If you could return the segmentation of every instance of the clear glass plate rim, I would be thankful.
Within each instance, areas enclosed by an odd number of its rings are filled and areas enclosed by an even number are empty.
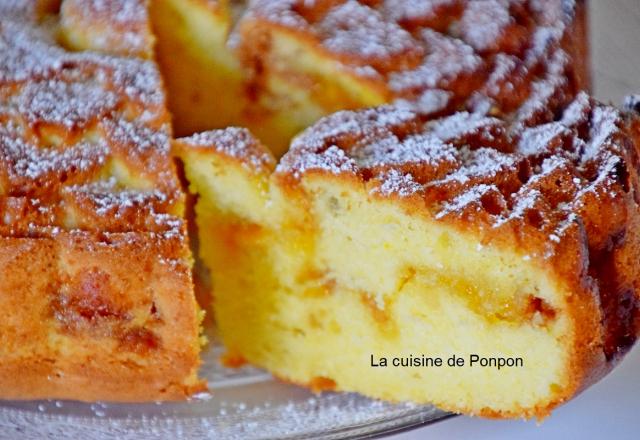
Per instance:
[[[331,429],[308,432],[301,435],[294,434],[277,438],[284,439],[347,439],[377,438],[414,429],[448,419],[456,414],[442,412],[432,407],[418,407],[406,413],[388,418],[380,418],[353,425],[336,427]],[[85,428],[109,428],[114,419],[77,415],[62,415],[3,406],[0,401],[0,420],[6,421],[14,419],[28,420],[32,423],[55,424],[61,426],[81,426]],[[215,417],[181,417],[173,419],[155,415],[143,416],[117,418],[121,428],[129,430],[131,434],[141,434],[148,435],[156,429],[169,429],[175,431],[189,431],[189,427],[201,426],[207,423],[215,423]]]

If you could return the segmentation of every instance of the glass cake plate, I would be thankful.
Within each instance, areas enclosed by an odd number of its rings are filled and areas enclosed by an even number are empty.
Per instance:
[[[327,439],[360,438],[389,434],[441,420],[451,415],[434,407],[408,404],[391,404],[366,398],[357,394],[339,393],[314,394],[302,388],[275,380],[267,372],[248,366],[236,369],[224,368],[218,361],[222,348],[216,344],[203,353],[204,365],[201,373],[207,380],[214,393],[197,395],[188,402],[136,404],[86,403],[53,400],[21,402],[0,401],[0,438],[17,439],[63,438],[94,439],[170,439],[177,438],[210,439],[297,439],[304,438]]]

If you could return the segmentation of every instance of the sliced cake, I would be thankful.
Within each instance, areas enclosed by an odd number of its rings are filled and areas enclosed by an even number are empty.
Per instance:
[[[197,135],[175,142],[193,190],[199,196],[196,211],[200,231],[201,257],[212,271],[216,320],[232,361],[245,360],[265,368],[283,379],[315,388],[357,392],[386,400],[432,403],[446,410],[490,417],[542,417],[605,374],[635,342],[638,330],[638,258],[640,214],[638,203],[638,119],[580,94],[565,111],[547,113],[547,102],[534,98],[506,120],[480,113],[461,112],[425,123],[414,111],[390,107],[333,114],[303,132],[279,162],[243,129],[230,129]],[[445,364],[438,368],[405,364],[421,358],[441,358]],[[464,359],[464,365],[446,365],[452,356]]]

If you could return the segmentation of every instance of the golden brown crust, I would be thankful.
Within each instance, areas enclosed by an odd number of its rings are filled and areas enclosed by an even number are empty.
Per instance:
[[[254,172],[260,174],[270,174],[275,169],[276,161],[271,152],[262,145],[247,129],[234,127],[223,129],[203,132],[187,137],[178,139],[173,145],[177,150],[178,157],[182,151],[189,150],[205,152],[213,150],[218,154],[222,155],[228,160],[241,165]]]

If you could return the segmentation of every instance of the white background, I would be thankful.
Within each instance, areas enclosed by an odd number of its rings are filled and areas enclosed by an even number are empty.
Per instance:
[[[539,426],[533,421],[497,421],[457,417],[423,428],[395,436],[392,440],[447,439],[519,439],[572,440],[606,439],[611,440],[640,439],[640,347],[636,347],[616,370],[603,380],[572,401],[559,408]],[[590,15],[595,94],[599,99],[619,104],[624,96],[631,93],[640,93],[640,0],[590,0]]]

